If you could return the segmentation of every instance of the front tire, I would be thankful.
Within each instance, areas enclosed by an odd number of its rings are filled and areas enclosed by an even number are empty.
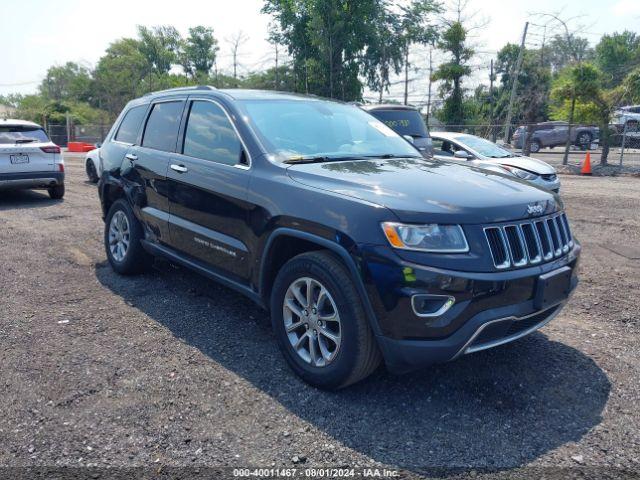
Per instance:
[[[130,275],[143,272],[151,264],[152,258],[143,248],[141,242],[144,238],[143,227],[137,219],[128,203],[123,198],[115,201],[109,210],[105,222],[104,241],[107,258],[114,271],[123,275]]]
[[[48,193],[51,199],[55,199],[58,200],[63,198],[65,193],[65,185],[63,184],[59,184],[52,187],[48,188]]]
[[[579,135],[577,139],[577,143],[580,148],[584,150],[589,149],[592,141],[592,137],[590,133],[586,132],[584,132]]]
[[[370,375],[380,363],[381,355],[363,309],[361,298],[347,269],[330,252],[318,251],[298,255],[285,264],[278,273],[271,293],[271,312],[272,326],[279,346],[287,362],[294,372],[309,384],[324,389],[339,389],[354,383]]]
[[[532,153],[536,153],[539,152],[542,147],[540,141],[536,139],[532,139],[530,145],[530,150]]]

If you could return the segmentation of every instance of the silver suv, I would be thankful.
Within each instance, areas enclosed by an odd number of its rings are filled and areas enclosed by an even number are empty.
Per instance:
[[[42,127],[35,123],[21,120],[0,120],[0,189],[46,189],[52,199],[62,199],[65,193],[64,178],[64,163],[60,148],[51,141]]]

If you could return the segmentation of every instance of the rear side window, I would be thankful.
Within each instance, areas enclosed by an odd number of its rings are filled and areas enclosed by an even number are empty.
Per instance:
[[[42,128],[33,126],[23,126],[19,125],[11,126],[4,126],[0,126],[0,144],[12,144],[35,143],[45,143],[50,141],[46,133]]]
[[[115,137],[115,140],[120,142],[132,144],[136,142],[138,131],[143,119],[147,106],[143,104],[143,106],[134,107],[127,112],[121,124]]]
[[[183,106],[183,102],[177,101],[175,102],[168,102],[158,103],[153,106],[148,120],[146,126],[141,146],[168,152],[174,152],[175,150],[178,132]]]
[[[241,143],[232,125],[223,110],[216,104],[204,101],[193,101],[191,108],[185,134],[183,154],[185,155],[228,165],[234,165],[240,162]]]

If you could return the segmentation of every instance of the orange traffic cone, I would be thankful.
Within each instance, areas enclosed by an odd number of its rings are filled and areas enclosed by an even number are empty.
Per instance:
[[[590,158],[590,152],[587,152],[581,170],[581,175],[588,175],[588,176],[592,175],[591,165]]]

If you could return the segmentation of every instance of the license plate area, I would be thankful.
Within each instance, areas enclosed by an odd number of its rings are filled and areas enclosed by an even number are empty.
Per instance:
[[[554,305],[568,298],[570,292],[572,269],[566,266],[542,275],[541,274],[537,281],[534,299],[534,307],[537,309],[544,309]]]
[[[17,154],[13,155],[10,155],[10,163],[13,164],[24,164],[29,163],[29,156],[25,154]]]

